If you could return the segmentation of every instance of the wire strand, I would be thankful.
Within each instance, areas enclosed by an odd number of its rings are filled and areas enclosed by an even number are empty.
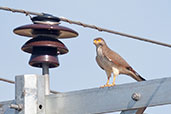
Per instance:
[[[0,7],[1,11],[2,10],[10,11],[14,13],[17,12],[18,13],[22,13],[26,14],[26,16],[30,14],[32,15],[36,15],[43,16],[43,13],[32,12],[30,11],[26,11],[22,9],[15,9],[7,7]]]
[[[16,83],[14,81],[2,78],[0,78],[0,82],[1,81],[9,83],[14,84]],[[57,94],[61,92],[53,91],[55,90],[50,90],[51,93],[56,94]]]
[[[119,32],[112,30],[107,29],[99,27],[98,27],[94,25],[85,24],[80,22],[70,20],[63,17],[59,18],[61,19],[61,21],[67,22],[71,24],[75,24],[85,27],[87,27],[98,30],[100,32],[104,31],[105,32],[112,33],[117,35],[124,36],[128,38],[130,38],[143,41],[159,45],[165,46],[171,48],[171,44],[162,43],[162,42],[155,41],[148,39],[132,35],[124,33]]]
[[[64,17],[60,17],[60,20],[64,22],[66,22],[70,24],[75,24],[80,26],[89,28],[97,30],[100,32],[106,32],[122,36],[129,38],[138,40],[151,43],[167,47],[171,48],[171,44],[168,44],[152,40],[145,38],[140,37],[128,34],[116,31],[103,28],[95,26],[95,25],[86,24],[81,22],[77,21],[70,20]],[[6,7],[0,7],[0,10],[4,10],[13,12],[13,13],[17,12],[19,13],[23,13],[27,15],[25,16],[30,15],[35,15],[42,16],[46,13],[39,13],[35,12],[27,11],[20,9],[14,9]]]
[[[0,78],[0,82],[1,81],[13,84],[16,83],[14,81],[5,79],[4,78]]]

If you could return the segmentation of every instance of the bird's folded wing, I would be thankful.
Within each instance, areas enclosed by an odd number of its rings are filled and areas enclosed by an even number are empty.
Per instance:
[[[96,57],[96,61],[100,67],[104,70],[104,68],[103,68],[101,63],[98,61],[97,56]]]
[[[103,51],[104,56],[110,61],[119,66],[127,67],[131,67],[130,66],[120,55],[113,51],[108,48],[108,50],[107,51]]]

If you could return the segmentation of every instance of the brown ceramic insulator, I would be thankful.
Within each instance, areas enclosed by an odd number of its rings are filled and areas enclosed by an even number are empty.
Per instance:
[[[49,67],[50,68],[58,67],[59,65],[59,63],[57,55],[56,51],[57,53],[57,48],[49,47],[34,47],[32,51],[32,55],[30,59],[29,64],[34,67],[38,67],[42,68],[42,64],[47,64]]]
[[[45,22],[58,23],[60,22],[60,18],[54,16],[50,14],[47,14],[43,13],[43,16],[39,16],[31,17],[31,19],[34,24],[38,22],[38,23],[41,22]]]
[[[28,41],[22,46],[22,50],[26,52],[31,53],[33,52],[33,48],[36,47],[48,47],[55,48],[58,50],[54,53],[61,54],[66,54],[68,51],[67,47],[60,41],[57,39],[51,37],[45,36],[36,36],[36,37]]]
[[[52,36],[52,34],[55,38],[59,39],[66,38],[70,38],[78,36],[78,33],[75,31],[69,28],[62,26],[56,25],[58,24],[32,24],[28,25],[25,25],[14,29],[14,33],[22,36],[33,37],[37,35],[41,35],[40,34],[44,35],[48,35]]]

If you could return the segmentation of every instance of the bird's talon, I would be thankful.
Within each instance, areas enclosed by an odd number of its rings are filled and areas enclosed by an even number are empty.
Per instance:
[[[104,85],[102,86],[100,86],[100,88],[104,88],[106,86]]]
[[[110,87],[110,84],[105,84],[107,85],[100,86],[100,88],[109,87]]]
[[[111,86],[115,86],[115,84],[111,84]]]

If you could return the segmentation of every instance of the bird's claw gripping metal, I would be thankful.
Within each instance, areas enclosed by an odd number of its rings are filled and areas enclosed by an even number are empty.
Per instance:
[[[116,85],[114,84],[107,84],[99,87],[101,88],[108,87],[112,87]]]

